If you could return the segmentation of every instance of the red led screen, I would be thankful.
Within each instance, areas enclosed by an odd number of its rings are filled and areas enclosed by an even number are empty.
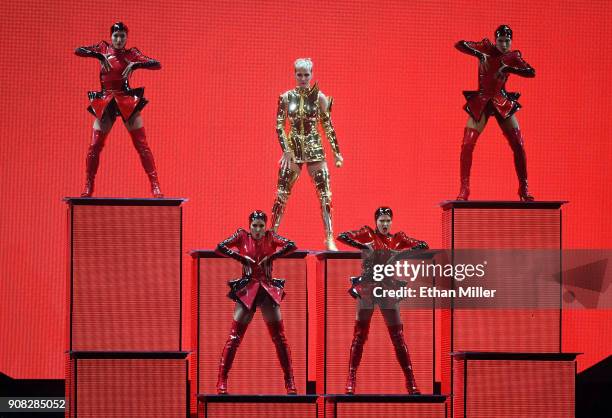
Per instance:
[[[72,312],[70,349],[77,351],[166,351],[181,350],[181,208],[166,206],[87,206],[73,205],[72,210],[72,274],[69,278],[72,288]]]
[[[470,209],[454,209],[454,249],[463,249],[478,248],[485,249],[559,249],[561,242],[561,211],[557,209]],[[446,223],[442,228],[451,228]]]
[[[508,270],[509,283],[499,283],[500,288],[512,291],[513,286],[528,286],[547,300],[547,308],[517,309],[456,309],[452,312],[443,309],[441,317],[441,336],[442,354],[441,361],[443,392],[449,393],[451,368],[450,351],[534,352],[560,352],[562,348],[560,296],[562,290],[552,282],[536,281],[530,283],[529,270],[521,278],[522,282],[509,279],[522,269],[522,263],[528,266],[528,260],[520,260],[519,264],[495,266],[501,272],[504,267]],[[448,248],[454,248],[458,259],[463,254],[460,250],[473,249],[516,249],[549,250],[552,257],[547,259],[551,276],[557,271],[560,264],[561,211],[552,209],[536,209],[472,208],[460,209],[446,210],[443,216],[443,232]],[[507,263],[516,261],[501,258]],[[554,254],[558,251],[558,258],[554,260]],[[560,308],[554,309],[555,303]]]
[[[445,403],[427,404],[416,404],[376,403],[370,404],[362,403],[356,404],[350,403],[338,403],[335,418],[377,418],[381,417],[390,418],[402,418],[406,417],[423,418],[446,418],[445,411]],[[335,417],[332,414],[329,418]]]
[[[335,394],[344,393],[349,361],[349,356],[355,320],[355,300],[348,294],[349,278],[361,274],[361,259],[330,259],[318,261],[327,265],[326,279],[321,277],[319,284],[326,283],[326,323],[325,344],[318,340],[319,350],[325,351],[325,370],[321,369],[321,373],[325,373],[325,393]],[[399,394],[406,394],[404,375],[396,359],[386,325],[377,308],[371,322],[369,336],[364,348],[362,360],[357,375],[357,393],[378,394],[376,393]],[[402,305],[400,312],[404,326],[405,341],[408,347],[417,384],[422,393],[433,393],[434,367],[434,328],[433,307],[429,309],[422,308],[414,309]],[[319,309],[325,308],[321,304]]]
[[[200,401],[198,411],[198,418],[301,418],[317,418],[317,405],[313,403],[245,403],[210,403],[206,406]]]
[[[559,339],[560,314],[559,310],[536,310],[532,311],[504,309],[506,310],[490,309],[485,310],[471,309],[458,309],[454,311],[453,340],[453,351],[486,351],[509,352],[560,352]]]
[[[488,418],[494,416],[500,418],[536,418],[541,417],[574,418],[575,368],[575,361],[482,360],[468,360],[467,366],[455,367],[454,376],[455,402],[453,407],[455,418]],[[464,378],[467,374],[466,387],[464,387]]]
[[[199,322],[198,340],[194,341],[197,368],[193,379],[198,394],[215,394],[219,361],[230,330],[235,303],[226,296],[228,290],[227,281],[241,276],[241,265],[233,259],[223,258],[199,258]],[[282,371],[272,342],[260,312],[257,312],[250,325],[237,352],[228,380],[228,391],[232,394],[286,394]],[[285,287],[287,295],[281,305],[281,310],[287,338],[291,351],[296,386],[299,394],[306,394],[307,332],[306,258],[282,258],[274,261],[273,277],[286,278]]]
[[[442,246],[438,202],[456,197],[459,186],[459,150],[466,118],[462,91],[477,87],[477,60],[453,49],[455,41],[491,38],[497,25],[508,24],[514,29],[513,45],[537,71],[533,80],[510,75],[508,90],[522,92],[518,117],[525,139],[531,192],[540,200],[564,199],[571,202],[564,211],[564,245],[568,248],[611,248],[610,181],[612,83],[606,82],[612,62],[605,29],[612,18],[608,1],[518,0],[501,4],[483,0],[421,1],[313,0],[307,3],[273,1],[124,1],[23,0],[2,2],[3,30],[0,110],[4,116],[0,146],[0,189],[3,195],[0,254],[0,371],[14,378],[63,378],[62,354],[65,349],[66,235],[64,196],[79,195],[85,179],[85,160],[93,119],[87,111],[87,91],[99,89],[99,63],[73,55],[74,47],[108,40],[111,23],[122,19],[129,27],[128,44],[161,61],[161,71],[135,70],[130,83],[132,87],[144,86],[149,102],[142,115],[164,194],[191,199],[185,209],[184,248],[210,248],[239,226],[246,226],[248,213],[257,208],[270,212],[275,192],[280,151],[275,130],[277,95],[294,87],[292,62],[298,57],[313,58],[313,75],[324,93],[335,98],[332,115],[344,161],[342,169],[330,167],[336,233],[372,222],[374,208],[387,204],[395,210],[394,227],[426,241],[434,248]],[[479,139],[474,155],[471,199],[517,199],[512,153],[493,119]],[[149,197],[149,185],[126,130],[118,120],[107,140],[96,181],[96,196]],[[324,248],[318,198],[305,171],[294,188],[279,232],[295,240],[299,248]],[[580,370],[608,357],[612,312],[579,312],[585,316],[565,321],[567,349],[582,352]]]
[[[70,378],[72,391],[68,401],[73,409],[67,412],[67,417],[92,418],[151,418],[178,418],[187,416],[187,378],[186,363],[184,359],[77,359],[75,367],[73,359],[72,374]]]

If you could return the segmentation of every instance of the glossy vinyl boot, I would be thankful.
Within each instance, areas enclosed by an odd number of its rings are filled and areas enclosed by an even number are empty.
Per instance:
[[[90,197],[93,195],[95,178],[99,165],[100,154],[105,144],[105,141],[108,135],[108,132],[104,132],[93,128],[91,144],[88,149],[86,160],[86,183],[83,192],[81,193],[81,197]]]
[[[291,353],[285,333],[283,321],[282,320],[277,322],[270,322],[266,323],[270,335],[274,344],[279,361],[284,375],[285,387],[288,395],[296,395],[297,393],[292,366]]]
[[[531,202],[535,200],[534,196],[533,196],[529,193],[527,181],[526,180],[522,182],[521,182],[519,186],[518,193],[520,200],[526,202]]]
[[[153,156],[150,148],[147,142],[144,127],[139,128],[129,131],[133,144],[139,155],[143,168],[149,179],[151,186],[152,195],[156,198],[164,198],[160,188],[157,172]]]
[[[396,357],[405,377],[406,387],[408,394],[421,394],[416,384],[408,348],[405,342],[403,330],[403,324],[396,325],[388,326],[388,331],[395,350]]]
[[[468,199],[470,194],[470,190],[469,179],[465,179],[465,180],[462,179],[460,188],[460,192],[456,198],[456,200],[461,201],[467,201]]]
[[[456,200],[468,200],[470,192],[470,174],[471,170],[473,153],[478,137],[481,134],[475,129],[466,127],[464,130],[464,137],[462,142],[460,160],[460,168],[461,188]]]
[[[284,168],[280,167],[278,172],[277,193],[272,210],[271,229],[275,232],[277,232],[281,222],[285,209],[293,187],[299,177],[300,173],[289,168]]]
[[[338,251],[334,238],[332,216],[332,207],[329,171],[326,166],[317,170],[311,175],[320,201],[321,213],[323,223],[325,231],[326,238],[324,242],[327,250],[330,251]]]
[[[337,247],[333,236],[327,236],[324,242],[327,250],[330,251],[338,251],[338,249]]]
[[[370,320],[355,320],[354,333],[350,351],[349,362],[349,367],[345,391],[346,394],[354,394],[356,389],[356,374],[361,361],[364,346],[368,338],[370,326]]]
[[[514,154],[514,162],[516,174],[519,182],[519,187],[518,191],[519,199],[527,202],[534,201],[534,197],[528,191],[526,154],[524,148],[524,141],[520,129],[509,129],[503,132]]]
[[[227,381],[229,372],[231,368],[239,346],[250,323],[241,323],[234,320],[231,327],[227,340],[222,353],[219,365],[218,376],[216,387],[218,394],[227,394]]]

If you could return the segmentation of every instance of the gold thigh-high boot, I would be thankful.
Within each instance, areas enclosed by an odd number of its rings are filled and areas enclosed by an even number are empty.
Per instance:
[[[278,176],[277,195],[272,210],[272,230],[276,232],[280,224],[285,208],[293,187],[299,176],[299,172],[295,171],[290,168],[285,169],[280,167]]]
[[[333,232],[332,217],[332,208],[329,170],[326,166],[315,171],[312,176],[319,198],[321,206],[321,213],[326,235],[325,243],[328,250],[332,251],[336,251],[338,250],[335,244]]]

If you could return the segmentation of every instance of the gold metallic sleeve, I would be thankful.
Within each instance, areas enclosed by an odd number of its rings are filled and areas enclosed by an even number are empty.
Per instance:
[[[340,154],[340,151],[335,131],[332,122],[330,115],[333,101],[333,97],[328,97],[328,105],[326,110],[320,112],[320,119],[325,133],[329,141],[333,151],[336,155]]]
[[[282,94],[280,95],[278,100],[277,119],[276,129],[280,145],[283,152],[291,152],[285,130],[285,122],[287,118],[287,109],[285,101]]]

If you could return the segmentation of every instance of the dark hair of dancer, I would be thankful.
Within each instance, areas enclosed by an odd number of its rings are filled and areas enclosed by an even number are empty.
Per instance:
[[[110,29],[110,33],[111,35],[115,32],[120,31],[124,31],[127,35],[128,31],[128,27],[122,22],[117,22],[113,24]]]
[[[256,219],[260,219],[264,221],[264,223],[267,223],[267,215],[262,211],[260,210],[256,210],[250,214],[249,217],[249,223],[251,223]]]
[[[393,218],[393,213],[391,209],[391,208],[383,206],[384,207],[380,207],[375,211],[374,218],[376,222],[378,218],[383,215],[387,215]]]
[[[512,30],[509,26],[505,25],[501,25],[496,29],[495,33],[495,37],[496,39],[503,36],[512,39],[513,34]]]

